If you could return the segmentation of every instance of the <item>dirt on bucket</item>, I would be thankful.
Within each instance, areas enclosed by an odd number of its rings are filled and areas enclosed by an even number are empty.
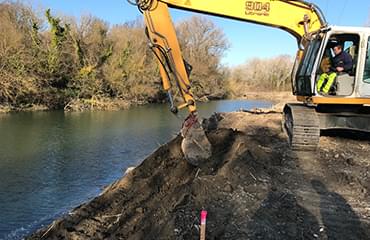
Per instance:
[[[285,135],[281,131],[281,112],[272,112],[255,114],[242,112],[216,114],[203,123],[212,146],[212,158],[200,167],[194,167],[186,162],[181,151],[181,135],[162,146],[121,179],[109,186],[97,197],[91,201],[78,207],[63,217],[28,237],[30,239],[199,239],[200,210],[207,210],[206,239],[370,239],[370,174],[369,141],[366,136],[361,139],[355,139],[356,135],[341,137],[324,136],[320,141],[320,149],[316,152],[290,152]]]

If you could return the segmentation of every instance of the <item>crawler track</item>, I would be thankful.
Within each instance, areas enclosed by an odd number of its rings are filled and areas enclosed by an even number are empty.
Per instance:
[[[300,104],[286,104],[284,108],[283,127],[284,131],[287,133],[290,145],[293,150],[306,151],[312,151],[317,149],[319,143],[320,133],[320,129],[319,120],[317,116],[314,108],[310,107]]]

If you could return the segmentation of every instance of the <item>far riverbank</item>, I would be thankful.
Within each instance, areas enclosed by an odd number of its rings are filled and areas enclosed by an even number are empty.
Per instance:
[[[83,99],[72,101],[64,106],[64,111],[80,112],[83,111],[102,111],[107,110],[111,111],[126,110],[134,106],[137,106],[151,104],[154,102],[149,100],[145,101],[132,101],[121,99],[99,98],[100,99],[94,98],[92,99]],[[277,92],[269,91],[264,91],[260,92],[248,92],[243,96],[230,98],[226,97],[218,100],[236,100],[240,99],[245,100],[245,99],[252,100],[266,100],[271,101],[275,103],[291,101],[295,101],[295,98],[290,91]],[[60,109],[52,109],[47,106],[43,105],[30,104],[14,107],[15,106],[4,105],[0,104],[0,113],[21,112],[45,111],[54,110],[62,110]],[[197,101],[201,102],[206,102],[215,99],[211,98],[203,97]]]

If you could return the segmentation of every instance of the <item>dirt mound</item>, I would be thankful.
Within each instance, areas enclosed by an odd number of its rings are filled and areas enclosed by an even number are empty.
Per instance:
[[[186,162],[181,151],[181,137],[177,137],[161,147],[127,175],[104,190],[102,194],[90,202],[79,206],[66,216],[34,234],[28,239],[199,239],[199,214],[202,209],[207,209],[207,239],[370,239],[370,162],[366,153],[370,150],[368,140],[359,140],[327,137],[322,137],[320,150],[316,153],[290,153],[285,137],[280,130],[280,113],[254,114],[241,112],[215,115],[205,122],[208,137],[213,147],[212,159],[202,167],[193,167]]]

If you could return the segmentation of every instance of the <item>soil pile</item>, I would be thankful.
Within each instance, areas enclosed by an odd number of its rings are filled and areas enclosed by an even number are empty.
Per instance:
[[[258,114],[238,112],[239,113],[216,114],[204,123],[208,137],[213,147],[211,160],[201,167],[193,167],[186,162],[180,148],[182,138],[179,136],[161,147],[127,175],[104,190],[102,194],[90,202],[79,206],[67,215],[29,237],[30,239],[199,239],[199,214],[202,209],[208,210],[206,239],[370,239],[370,160],[368,156],[370,148],[368,139],[357,140],[345,138],[322,137],[320,150],[315,153],[290,152],[285,136],[280,129],[281,114],[272,112]]]

